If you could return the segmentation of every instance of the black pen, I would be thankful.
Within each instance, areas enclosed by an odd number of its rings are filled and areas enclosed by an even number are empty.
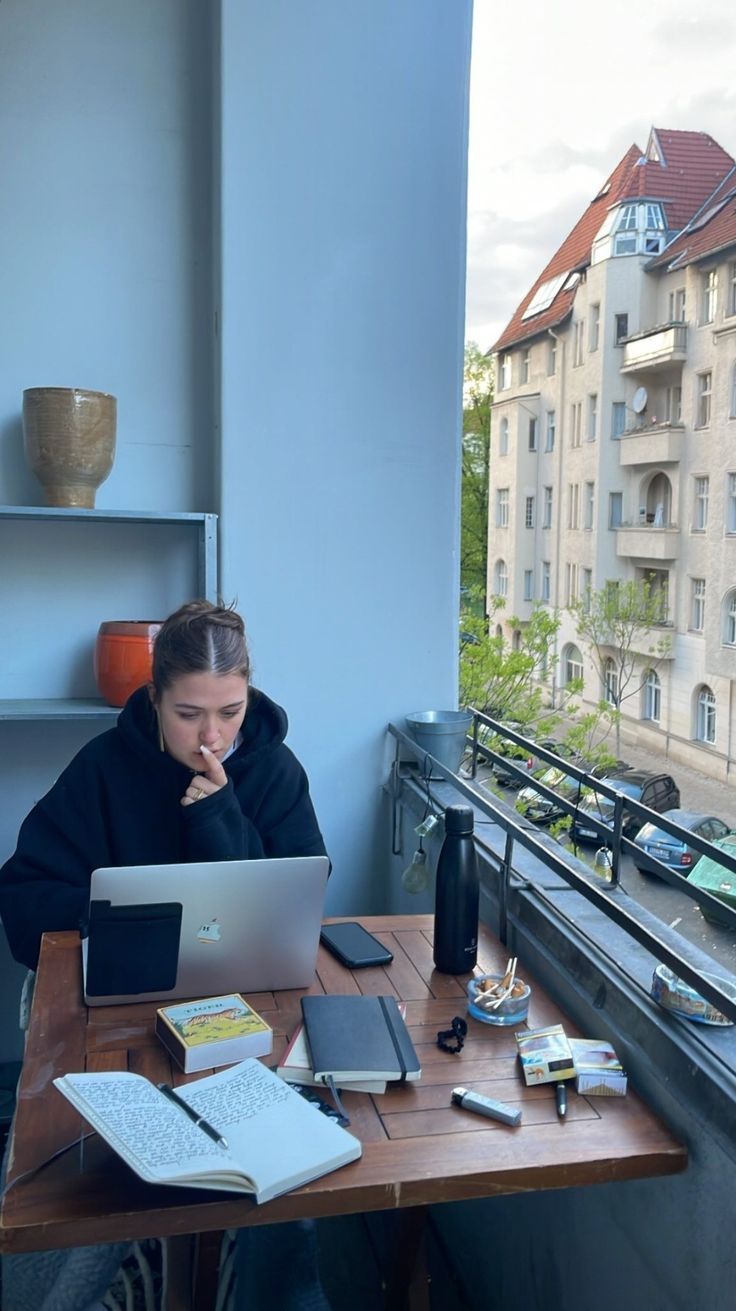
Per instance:
[[[161,1083],[157,1087],[166,1097],[180,1107],[195,1124],[214,1141],[227,1149],[228,1145],[225,1139],[220,1133],[180,1096],[176,1092],[169,1084]]]
[[[557,1114],[560,1119],[564,1119],[566,1115],[567,1105],[567,1090],[565,1081],[560,1081],[555,1084],[555,1091]]]

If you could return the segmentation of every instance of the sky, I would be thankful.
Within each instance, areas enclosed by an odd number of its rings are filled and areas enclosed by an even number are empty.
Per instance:
[[[475,0],[471,67],[466,338],[489,350],[527,291],[626,150],[635,143],[645,150],[651,126],[708,132],[736,158],[736,7],[731,0],[700,0],[696,13],[695,0],[618,0],[608,5],[592,5],[589,0],[518,0],[502,7],[497,0]]]

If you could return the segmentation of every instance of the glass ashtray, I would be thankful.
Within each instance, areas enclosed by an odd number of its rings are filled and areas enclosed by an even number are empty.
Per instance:
[[[513,990],[509,996],[499,1001],[484,1003],[482,999],[488,990],[482,987],[483,983],[500,984],[504,976],[497,974],[477,975],[467,983],[468,1014],[483,1023],[499,1026],[507,1026],[522,1023],[527,1019],[531,988],[519,978],[515,980]]]

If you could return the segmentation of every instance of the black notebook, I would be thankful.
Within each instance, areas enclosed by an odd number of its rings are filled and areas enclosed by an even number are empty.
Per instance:
[[[391,1081],[418,1080],[421,1074],[421,1068],[409,1034],[394,997],[351,995],[305,995],[301,1001],[305,1027],[315,1079],[325,1082],[331,1080],[339,1086],[340,1082],[372,1079]]]

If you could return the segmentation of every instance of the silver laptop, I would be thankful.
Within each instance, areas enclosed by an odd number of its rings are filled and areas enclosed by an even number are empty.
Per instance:
[[[251,992],[308,987],[313,981],[329,866],[326,856],[303,857],[95,869],[91,877],[89,923],[82,945],[85,1002],[90,1006],[139,1001],[206,997],[234,991]]]

